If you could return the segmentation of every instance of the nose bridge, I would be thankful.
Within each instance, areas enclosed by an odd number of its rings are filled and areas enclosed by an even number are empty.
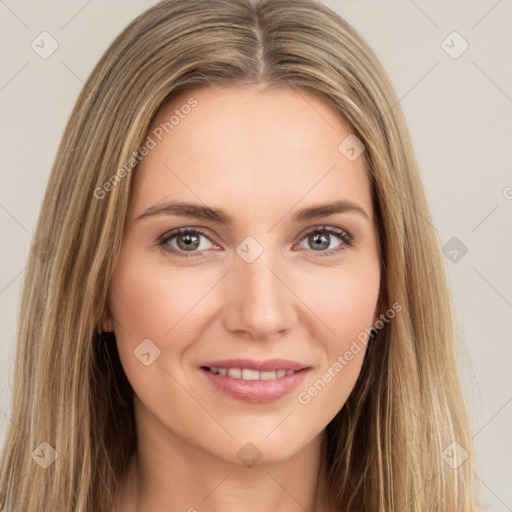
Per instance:
[[[237,249],[237,254],[229,283],[228,297],[229,310],[226,316],[229,329],[250,331],[254,337],[264,337],[291,328],[295,320],[294,305],[294,294],[286,287],[286,273],[284,265],[280,264],[278,251],[257,246],[252,239],[241,243]]]

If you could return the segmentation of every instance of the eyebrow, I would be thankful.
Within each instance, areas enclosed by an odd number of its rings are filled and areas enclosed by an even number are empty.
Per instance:
[[[135,219],[137,220],[160,215],[171,215],[187,217],[208,221],[228,226],[233,224],[233,217],[223,210],[219,208],[210,207],[196,203],[171,201],[171,202],[160,203],[149,207],[140,215]],[[369,216],[364,209],[346,198],[328,203],[315,205],[298,210],[292,217],[292,221],[297,222],[301,222],[340,213],[357,213],[369,220]]]

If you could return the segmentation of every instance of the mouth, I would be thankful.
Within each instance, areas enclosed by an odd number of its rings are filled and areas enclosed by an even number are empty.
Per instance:
[[[266,361],[238,360],[220,361],[202,365],[199,369],[217,391],[220,391],[232,398],[245,402],[254,403],[268,403],[279,399],[287,395],[297,387],[311,368],[296,362],[275,359]]]
[[[226,376],[237,379],[248,380],[252,381],[257,380],[273,380],[297,373],[304,370],[289,370],[281,369],[273,371],[261,371],[245,368],[228,368],[202,367],[202,369],[217,375]]]

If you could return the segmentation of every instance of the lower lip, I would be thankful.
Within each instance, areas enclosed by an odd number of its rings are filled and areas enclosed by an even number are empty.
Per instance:
[[[268,403],[280,399],[288,394],[300,384],[309,370],[304,369],[283,377],[269,380],[246,380],[212,373],[211,371],[201,368],[201,372],[205,375],[214,386],[228,395],[242,401],[252,403]]]

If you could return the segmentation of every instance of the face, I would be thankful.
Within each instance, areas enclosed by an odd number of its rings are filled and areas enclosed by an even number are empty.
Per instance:
[[[202,88],[175,98],[160,110],[149,131],[148,152],[134,172],[132,192],[120,255],[111,281],[109,301],[121,362],[133,388],[137,421],[154,427],[180,445],[194,447],[218,459],[242,464],[247,456],[261,457],[260,463],[282,460],[293,456],[319,438],[327,424],[343,406],[355,385],[365,354],[365,343],[353,343],[376,322],[380,279],[379,254],[369,182],[364,167],[364,152],[356,159],[358,147],[349,139],[338,147],[351,132],[332,109],[310,93],[287,90],[265,92],[260,85],[243,88]],[[316,208],[338,202],[338,209]]]

